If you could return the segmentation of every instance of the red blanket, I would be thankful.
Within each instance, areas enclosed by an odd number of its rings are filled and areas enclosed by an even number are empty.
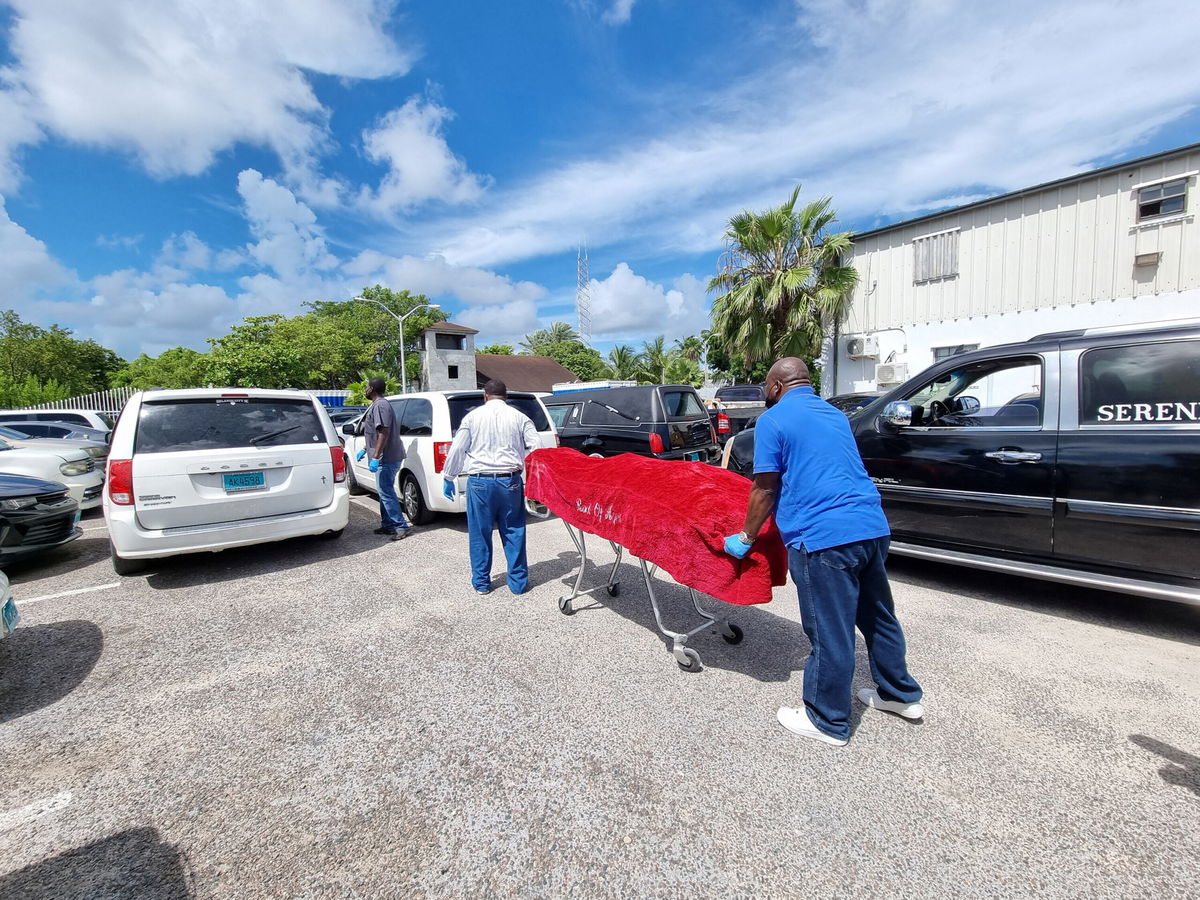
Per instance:
[[[744,522],[751,482],[731,472],[699,462],[665,461],[628,454],[602,459],[590,457],[570,448],[536,450],[528,457],[526,494],[572,525],[623,545],[635,556],[656,564],[681,584],[729,603],[744,605],[770,602],[773,586],[785,584],[788,555],[773,521],[768,522],[744,560],[736,560],[723,552],[724,537],[739,532]]]

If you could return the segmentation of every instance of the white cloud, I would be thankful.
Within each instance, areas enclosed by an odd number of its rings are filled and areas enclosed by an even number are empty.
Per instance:
[[[383,214],[406,210],[420,203],[433,200],[449,203],[462,203],[476,200],[484,191],[484,180],[469,171],[465,162],[451,151],[444,137],[444,125],[453,116],[449,109],[414,96],[401,107],[386,114],[375,128],[365,131],[363,137],[365,152],[370,160],[388,166],[388,171],[375,191],[363,188],[359,200],[364,207]]]
[[[618,25],[627,23],[630,19],[632,10],[637,0],[612,0],[610,7],[602,14],[602,21],[608,24]]]
[[[17,156],[22,146],[34,143],[41,139],[42,133],[30,108],[30,98],[28,92],[19,87],[10,84],[4,70],[0,69],[0,124],[0,179],[0,194],[10,193],[18,188],[22,179]]]
[[[66,140],[134,153],[154,176],[195,175],[208,168],[218,153],[241,141],[274,150],[293,181],[316,202],[335,201],[340,185],[317,174],[316,159],[328,141],[328,111],[315,96],[306,73],[365,79],[405,73],[413,56],[398,47],[382,28],[394,0],[315,0],[283,5],[245,0],[207,0],[201,3],[176,3],[142,0],[8,0],[14,11],[10,45],[15,61],[8,71],[8,88],[0,94],[0,119],[7,124],[0,145],[0,190],[13,174],[2,145],[36,140],[38,124]],[[37,119],[11,117],[13,108],[28,110]],[[9,121],[21,127],[14,138]]]
[[[374,251],[364,251],[344,267],[348,273],[360,275],[365,280],[376,280],[382,283],[424,294],[432,298],[454,296],[469,305],[500,304],[535,301],[544,296],[546,291],[542,285],[527,281],[514,281],[495,272],[475,267],[453,266],[440,256],[421,258],[411,256],[393,257]]]
[[[650,334],[663,334],[670,339],[696,334],[708,326],[709,320],[704,282],[689,273],[676,278],[671,289],[636,274],[627,263],[621,261],[606,279],[590,281],[590,290],[592,301],[591,317],[593,334],[610,338],[631,339]]]
[[[863,219],[914,212],[967,192],[1009,190],[1070,174],[1097,160],[1135,149],[1148,135],[1200,105],[1200,68],[1193,63],[1200,27],[1191,0],[1146,0],[1134,7],[1120,0],[1053,6],[1034,0],[981,4],[943,0],[805,0],[794,28],[772,26],[763,47],[788,45],[794,51],[716,95],[696,95],[684,84],[676,97],[655,96],[655,109],[674,109],[668,127],[643,126],[631,115],[628,138],[599,154],[568,160],[507,189],[490,192],[477,213],[420,225],[430,245],[454,264],[493,266],[569,249],[585,236],[590,244],[650,247],[657,253],[710,251],[719,247],[724,223],[733,212],[780,203],[798,181],[809,196],[831,194],[844,218]],[[1152,55],[1128,52],[1130,47],[1156,47]]]
[[[323,231],[317,223],[316,214],[288,188],[252,169],[246,169],[238,175],[238,192],[243,201],[245,214],[252,234],[258,241],[245,247],[249,257],[258,263],[271,269],[286,280],[317,271],[323,271],[335,267],[339,261],[328,250]]]
[[[492,343],[512,343],[540,327],[537,305],[532,300],[522,299],[500,305],[490,306],[469,307],[455,315],[455,320],[479,331],[476,341],[477,349]]]
[[[44,292],[69,285],[75,277],[53,259],[44,243],[31,235],[21,226],[9,218],[3,199],[0,196],[0,285],[4,285],[0,302],[6,307],[20,309]]]

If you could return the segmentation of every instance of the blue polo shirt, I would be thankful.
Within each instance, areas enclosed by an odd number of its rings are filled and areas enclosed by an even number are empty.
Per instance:
[[[783,478],[775,518],[785,544],[791,548],[802,545],[811,551],[890,535],[890,529],[882,508],[879,492],[867,474],[846,416],[814,393],[810,386],[789,389],[776,405],[761,415],[755,425],[754,473],[780,472]]]

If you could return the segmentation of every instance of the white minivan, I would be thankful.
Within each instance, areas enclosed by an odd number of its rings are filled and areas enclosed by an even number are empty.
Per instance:
[[[466,513],[466,476],[457,479],[455,500],[446,500],[442,492],[442,472],[454,434],[465,415],[483,404],[482,390],[415,393],[386,397],[394,409],[406,452],[399,476],[399,494],[405,517],[413,524],[428,524],[436,512]],[[370,472],[368,459],[356,460],[365,443],[357,420],[342,427],[350,469],[352,490],[378,491],[376,474]],[[510,391],[507,402],[529,417],[537,430],[541,447],[557,447],[557,435],[542,401],[533,393]]]
[[[326,412],[312,396],[295,391],[229,388],[144,391],[133,396],[123,409],[112,436],[103,506],[111,541],[113,567],[118,574],[132,574],[142,568],[146,559],[203,551],[215,551],[309,535],[340,536],[349,518],[349,494],[343,446]]]

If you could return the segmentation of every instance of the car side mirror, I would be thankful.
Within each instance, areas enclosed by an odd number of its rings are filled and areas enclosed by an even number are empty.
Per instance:
[[[356,426],[351,423],[343,425],[341,429],[343,434],[353,436],[356,432]]]
[[[956,399],[956,413],[962,415],[969,415],[979,410],[981,406],[980,402],[976,397],[970,396],[961,396]]]
[[[886,405],[881,417],[885,423],[894,427],[904,427],[912,425],[913,409],[911,403],[904,401],[892,401]]]

